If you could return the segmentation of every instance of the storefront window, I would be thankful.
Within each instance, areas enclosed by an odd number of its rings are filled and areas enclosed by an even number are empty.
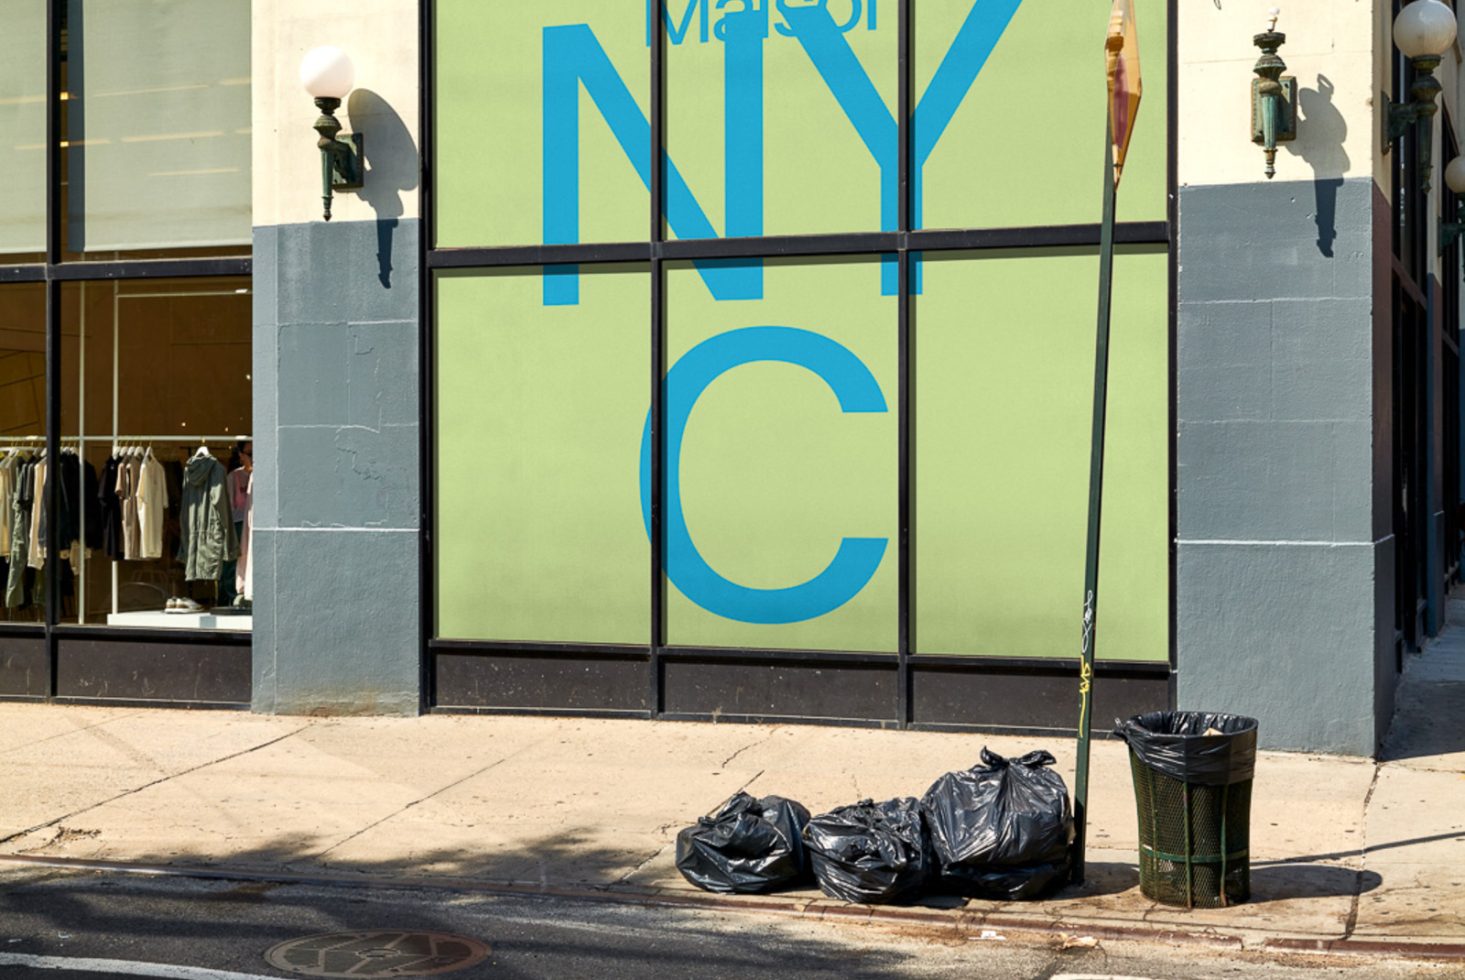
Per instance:
[[[1093,374],[1095,253],[1084,250],[945,254],[925,259],[925,291],[915,300],[919,335],[915,347],[915,562],[917,634],[920,652],[1073,658],[1077,649],[1078,600],[1082,592]],[[1120,254],[1116,260],[1102,541],[1103,625],[1100,657],[1129,661],[1165,661],[1168,648],[1168,375],[1167,256],[1162,252]]]
[[[667,640],[671,645],[895,651],[897,643],[897,398],[898,382],[897,299],[882,295],[880,258],[764,262],[764,298],[756,302],[719,302],[692,263],[670,264],[667,271]]]
[[[80,282],[63,290],[61,513],[58,539],[62,561],[61,621],[135,627],[249,630],[251,623],[252,441],[251,297],[247,279]]]
[[[34,465],[43,457],[45,430],[45,341],[44,288],[33,285],[0,286],[0,623],[36,623],[44,621],[44,594],[30,545],[35,525]]]
[[[440,276],[437,281],[437,487],[436,534],[437,636],[458,639],[646,644],[649,635],[648,540],[641,518],[637,463],[649,397],[649,277],[646,265],[584,266],[578,306],[545,305],[540,268]]]
[[[649,225],[650,89],[645,0],[535,0],[531,3],[438,0],[436,6],[436,90],[443,96],[434,108],[438,189],[437,232],[439,246],[483,246],[621,241],[645,238]]]
[[[0,256],[5,261],[24,261],[38,258],[45,245],[45,175],[46,87],[45,0],[5,0],[0,6],[3,27],[0,31],[0,174],[4,175],[0,183]]]
[[[667,231],[669,238],[697,238],[896,230],[898,219],[898,23],[895,0],[834,0],[811,4],[774,3],[716,4],[672,0],[665,4],[668,178]]]
[[[1106,113],[1102,40],[1110,12],[1109,3],[1055,4],[1049,0],[914,0],[915,49],[912,165],[913,223],[916,228],[1016,227],[1099,222]],[[1144,28],[1143,75],[1145,102],[1128,157],[1117,212],[1119,221],[1164,221],[1167,215],[1167,125],[1164,96],[1168,82],[1164,40],[1167,28],[1167,0],[1135,0],[1136,16]],[[1043,81],[1034,89],[1034,66],[1043,66]]]
[[[67,197],[65,230],[68,252],[91,253],[169,249],[246,250],[251,236],[251,180],[250,0],[67,0],[66,11],[65,110]]]

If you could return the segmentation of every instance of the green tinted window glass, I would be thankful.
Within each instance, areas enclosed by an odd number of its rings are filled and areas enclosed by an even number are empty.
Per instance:
[[[66,105],[69,178],[67,244],[72,252],[245,245],[251,240],[251,61],[249,0],[69,0],[67,7],[67,86],[71,96]]]
[[[924,653],[966,653],[1034,657],[1076,657],[1083,576],[1093,372],[1095,254],[964,253],[926,259],[924,292],[917,300],[915,546],[917,649]],[[1168,366],[1167,259],[1163,253],[1121,254],[1116,261],[1102,542],[1100,659],[1164,661],[1168,650]]]
[[[649,638],[649,545],[641,514],[637,463],[649,398],[649,276],[645,266],[584,267],[577,306],[543,306],[540,269],[441,276],[437,282],[437,635],[457,639],[647,643]]]
[[[0,0],[0,93],[0,174],[5,174],[0,183],[0,253],[39,253],[45,246],[45,93],[46,75],[45,0]]]
[[[667,145],[672,166],[668,171],[667,233],[677,238],[894,230],[897,170],[898,25],[895,0],[829,0],[820,3],[666,0]]]
[[[718,303],[692,265],[670,264],[667,273],[667,571],[667,638],[671,644],[886,651],[897,649],[898,389],[897,300],[882,295],[880,260],[767,261],[763,273],[763,300]]]
[[[915,172],[916,226],[930,228],[1034,226],[1099,222],[1106,125],[1105,37],[1110,9],[1109,3],[1056,3],[1051,0],[915,0],[915,78],[917,103],[912,161]],[[1145,93],[1118,200],[1118,221],[1164,220],[1166,216],[1167,76],[1167,0],[1136,0]],[[972,54],[990,50],[958,105],[954,102],[971,75]]]
[[[440,0],[436,5],[436,189],[438,246],[468,246],[619,241],[648,238],[650,216],[649,50],[646,39],[645,0],[534,0],[528,3]]]

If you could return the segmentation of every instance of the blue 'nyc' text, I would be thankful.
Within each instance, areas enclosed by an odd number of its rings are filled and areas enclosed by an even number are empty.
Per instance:
[[[572,244],[580,242],[580,92],[582,86],[642,182],[649,190],[651,133],[648,119],[588,23],[546,27],[542,32],[543,231],[545,244]],[[764,47],[768,40],[768,7],[745,0],[714,0],[723,14],[717,24],[724,66],[724,229],[719,233],[669,153],[665,158],[665,216],[674,235],[684,239],[764,235]],[[895,114],[854,52],[829,2],[778,3],[782,24],[810,60],[839,109],[875,163],[879,176],[879,227],[887,232],[898,226],[899,130]],[[916,104],[912,119],[912,226],[922,228],[924,167],[1023,0],[971,0],[971,7]],[[702,280],[717,301],[758,300],[764,296],[762,262],[755,260],[707,260],[696,263]],[[546,266],[543,299],[545,305],[576,305],[579,301],[579,274],[576,265]],[[882,260],[881,293],[898,294],[897,263],[889,258]],[[920,266],[917,262],[913,290],[920,290]]]

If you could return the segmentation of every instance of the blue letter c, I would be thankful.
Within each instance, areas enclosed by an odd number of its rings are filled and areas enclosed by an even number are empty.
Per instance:
[[[845,604],[866,586],[882,562],[888,538],[843,538],[831,563],[813,579],[790,588],[760,589],[741,586],[719,575],[701,556],[691,538],[680,499],[680,457],[685,429],[694,405],[714,379],[740,365],[764,361],[784,362],[805,368],[819,376],[835,394],[843,413],[886,412],[887,406],[880,387],[864,363],[847,348],[826,337],[809,331],[781,326],[758,326],[738,329],[709,338],[687,352],[668,373],[665,380],[666,451],[666,574],[687,598],[712,613],[744,623],[785,624],[815,619]],[[649,413],[641,446],[640,485],[643,520],[649,535],[651,470],[650,419]]]

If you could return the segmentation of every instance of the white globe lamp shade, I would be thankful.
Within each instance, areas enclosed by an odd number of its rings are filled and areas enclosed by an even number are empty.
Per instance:
[[[300,65],[299,75],[302,86],[314,98],[344,99],[351,92],[354,82],[354,67],[348,55],[338,47],[324,46],[310,50],[304,57]]]
[[[1457,23],[1453,11],[1440,0],[1414,0],[1401,10],[1394,23],[1393,33],[1394,43],[1403,54],[1410,59],[1441,56],[1455,40],[1457,32]]]
[[[1450,190],[1458,196],[1465,197],[1465,156],[1455,157],[1445,169],[1445,181]]]

